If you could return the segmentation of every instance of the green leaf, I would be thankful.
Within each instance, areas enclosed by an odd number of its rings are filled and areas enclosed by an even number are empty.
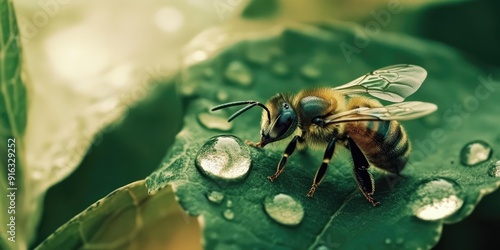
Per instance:
[[[29,208],[25,202],[26,193],[24,188],[26,183],[23,181],[24,159],[25,155],[23,142],[27,118],[27,106],[26,87],[21,78],[21,57],[19,33],[12,3],[12,1],[2,0],[0,4],[1,35],[0,48],[0,165],[0,184],[2,191],[0,195],[0,205],[2,208],[0,218],[0,224],[3,225],[3,232],[0,241],[0,248],[5,249],[19,249],[26,248],[29,229],[32,225],[27,216]],[[14,179],[8,180],[8,172]],[[12,194],[14,201],[6,194]],[[8,188],[14,188],[9,191]]]
[[[174,146],[166,156],[161,168],[147,178],[148,189],[153,192],[167,185],[172,185],[181,205],[189,214],[202,217],[205,248],[264,249],[331,249],[339,247],[350,249],[409,248],[430,248],[437,243],[444,223],[455,223],[469,215],[483,196],[497,189],[500,184],[500,178],[490,176],[488,172],[493,162],[499,159],[500,136],[497,132],[499,107],[494,94],[500,87],[498,71],[488,72],[471,64],[454,51],[444,46],[393,34],[381,34],[375,37],[361,36],[357,26],[319,25],[315,27],[285,28],[277,34],[262,38],[238,42],[226,48],[206,61],[191,66],[183,71],[181,88],[185,94],[189,94],[185,127],[178,135]],[[286,169],[273,184],[265,178],[273,174],[288,141],[261,149],[249,148],[252,161],[250,174],[240,182],[229,182],[213,179],[200,174],[195,165],[196,156],[201,146],[211,137],[227,133],[253,141],[259,141],[260,109],[250,110],[233,121],[229,132],[222,126],[210,129],[198,119],[199,113],[208,113],[210,108],[223,102],[243,100],[255,100],[263,102],[278,92],[294,93],[306,88],[317,86],[337,86],[375,69],[398,63],[409,63],[422,66],[428,70],[428,77],[419,91],[408,99],[437,103],[440,110],[422,119],[402,122],[413,144],[413,153],[401,177],[389,175],[371,167],[377,184],[374,198],[381,202],[380,206],[373,208],[360,193],[353,178],[351,158],[347,150],[338,149],[330,165],[327,175],[311,200],[306,195],[322,159],[322,150],[305,150],[290,157]],[[281,193],[287,194],[302,204],[306,215],[298,226],[284,226],[271,219],[264,210],[264,199]],[[465,144],[478,139],[485,141],[493,148],[493,156],[487,161],[475,166],[465,166],[460,163],[460,151]],[[417,210],[434,198],[447,203],[435,206],[438,211],[448,210],[451,204],[453,214],[429,221],[420,219],[415,216]],[[223,195],[222,201],[213,202],[206,198],[214,191]],[[214,116],[227,117],[238,109],[210,114]],[[222,36],[214,32],[211,36],[204,34],[208,42]]]
[[[267,18],[271,18],[277,16],[278,13],[281,8],[282,7],[280,2],[276,0],[251,0],[245,7],[242,13],[242,17],[249,19]]]
[[[189,230],[189,237],[196,236],[198,224],[190,218],[180,209],[175,201],[175,197],[171,188],[164,188],[154,196],[149,196],[143,179],[129,184],[116,190],[92,205],[62,226],[37,247],[38,250],[47,249],[153,249],[173,249],[187,239],[178,231]],[[183,245],[191,249],[200,247],[198,242],[192,241]],[[181,236],[180,240],[174,238]]]

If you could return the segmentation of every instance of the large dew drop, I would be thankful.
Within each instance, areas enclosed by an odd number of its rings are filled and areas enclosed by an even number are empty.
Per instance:
[[[264,202],[264,206],[265,210],[270,217],[277,222],[281,224],[286,225],[292,226],[297,225],[302,221],[304,214],[304,210],[302,205],[296,200],[290,196],[285,194],[279,194],[272,197],[266,197]]]
[[[486,161],[491,157],[492,153],[492,149],[489,144],[483,141],[477,140],[479,141],[474,141],[467,144],[463,147],[460,153],[460,157],[461,163],[467,166],[471,166],[476,165],[482,163]]]
[[[432,221],[445,218],[451,215],[460,209],[463,204],[463,200],[460,196],[460,189],[458,185],[443,179],[435,179],[422,184],[417,189],[413,197],[413,211],[416,216],[423,220]]]
[[[215,136],[206,141],[204,145],[198,151],[195,162],[197,167],[201,173],[213,179],[228,181],[241,181],[248,175],[251,164],[250,152],[247,145],[242,142],[239,138],[228,135],[221,136]]]

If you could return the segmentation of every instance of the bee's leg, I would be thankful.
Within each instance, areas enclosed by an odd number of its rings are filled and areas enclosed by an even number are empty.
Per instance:
[[[365,197],[373,206],[376,206],[380,203],[375,200],[371,197],[374,193],[375,189],[374,181],[373,177],[369,171],[368,172],[369,165],[368,161],[359,148],[351,138],[348,138],[349,146],[353,160],[354,164],[354,174],[359,188],[362,193]]]
[[[328,165],[333,155],[335,149],[336,139],[337,138],[333,138],[329,143],[325,151],[322,164],[321,165],[318,169],[315,176],[312,186],[310,190],[307,195],[309,197],[313,197],[313,195],[317,187],[320,183],[324,177],[328,167]]]
[[[272,182],[281,174],[284,169],[286,162],[288,158],[294,151],[297,145],[297,141],[299,140],[303,140],[299,135],[295,135],[286,148],[280,161],[277,168],[276,173],[271,176],[268,177],[268,179]]]

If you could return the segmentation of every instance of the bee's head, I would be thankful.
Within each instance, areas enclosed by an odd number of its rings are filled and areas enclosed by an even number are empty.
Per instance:
[[[291,99],[289,96],[278,94],[270,99],[266,104],[266,107],[268,107],[268,111],[266,110],[263,111],[261,123],[261,137],[260,146],[263,147],[267,144],[273,142],[281,140],[288,137],[294,132],[297,127],[298,121],[297,115],[291,104]]]
[[[234,106],[247,104],[247,106],[241,109],[229,117],[228,121],[231,121],[241,114],[253,107],[258,106],[262,107],[264,109],[262,114],[261,125],[261,137],[260,142],[255,146],[262,147],[273,142],[281,140],[291,135],[297,127],[298,121],[297,115],[291,104],[291,99],[289,96],[278,94],[270,99],[265,105],[259,102],[251,101],[242,101],[226,103],[226,104],[219,105],[211,109],[213,111]]]

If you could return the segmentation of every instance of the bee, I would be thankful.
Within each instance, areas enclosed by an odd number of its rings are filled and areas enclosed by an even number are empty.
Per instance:
[[[291,137],[274,174],[267,178],[272,182],[284,171],[287,160],[297,148],[302,149],[306,147],[324,148],[323,160],[316,173],[307,196],[311,198],[324,177],[337,145],[343,146],[350,150],[353,161],[355,180],[363,196],[374,206],[380,204],[373,197],[375,189],[373,176],[368,170],[371,165],[394,174],[399,174],[407,162],[410,154],[411,146],[406,133],[399,121],[414,119],[434,112],[438,108],[435,104],[417,101],[403,102],[405,98],[411,95],[421,86],[427,75],[425,68],[414,65],[400,64],[382,68],[366,74],[346,84],[336,87],[326,87],[303,90],[294,95],[286,94],[278,94],[269,99],[266,104],[251,100],[232,102],[213,107],[212,111],[240,105],[247,105],[229,117],[228,123],[250,109],[257,106],[263,108],[261,120],[260,139],[258,143],[247,141],[253,147],[262,148],[268,144]],[[375,98],[391,102],[392,104],[384,106]]]

